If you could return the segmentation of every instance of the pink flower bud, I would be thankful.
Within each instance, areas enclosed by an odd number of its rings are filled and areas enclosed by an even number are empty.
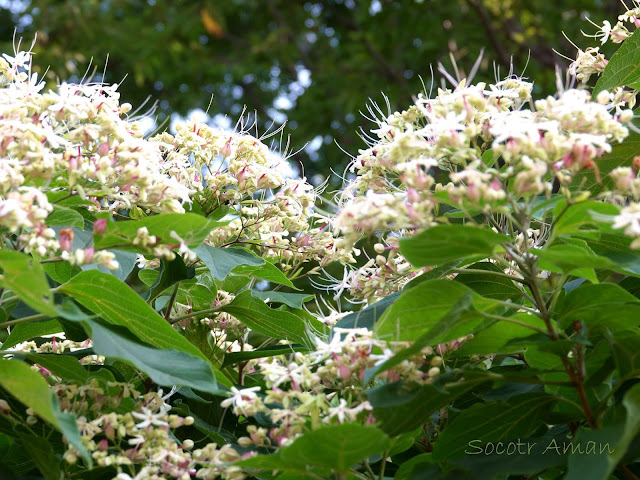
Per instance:
[[[220,152],[224,159],[230,156],[231,154],[231,146],[230,144],[232,140],[232,137],[229,138],[229,139],[221,150]]]
[[[97,154],[100,156],[104,156],[108,155],[110,148],[110,146],[108,142],[104,142],[99,145],[97,149]]]
[[[93,225],[93,229],[94,235],[99,234],[104,234],[106,230],[107,223],[107,219],[99,219],[95,221]]]
[[[338,369],[338,371],[340,379],[345,380],[345,381],[349,379],[351,375],[351,371],[348,367],[344,365],[340,365]]]
[[[63,229],[60,233],[60,240],[59,238],[60,249],[63,251],[70,251],[72,247],[73,237],[74,237],[72,229]]]
[[[407,191],[407,198],[409,202],[414,203],[418,202],[420,200],[420,196],[416,190],[412,188],[408,188]]]
[[[85,263],[89,263],[93,260],[94,254],[94,249],[93,247],[89,247],[84,250],[84,261]]]

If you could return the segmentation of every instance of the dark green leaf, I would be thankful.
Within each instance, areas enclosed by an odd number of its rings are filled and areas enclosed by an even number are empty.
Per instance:
[[[446,388],[437,387],[433,385],[425,385],[414,390],[410,390],[400,382],[387,384],[365,391],[371,404],[374,408],[374,416],[380,424],[380,428],[386,433],[391,436],[410,431],[424,424],[431,415],[440,409],[452,403],[455,399],[486,381],[486,379],[478,378],[470,380],[466,380],[459,383],[447,385]]]
[[[640,34],[636,31],[630,37],[626,39],[613,55],[610,59],[602,74],[598,80],[592,92],[592,97],[595,98],[600,91],[613,91],[616,87],[623,86],[628,86],[635,89],[640,89]]]
[[[32,408],[37,415],[51,424],[57,427],[57,421],[52,406],[52,393],[42,375],[31,369],[29,365],[19,360],[8,360],[4,359],[0,361],[0,385],[12,395],[24,404]]]
[[[184,385],[205,392],[219,394],[224,391],[218,387],[215,375],[209,362],[193,355],[184,352],[171,349],[160,349],[145,345],[130,336],[127,330],[113,326],[103,325],[91,320],[86,320],[88,325],[92,332],[93,347],[96,353],[112,358],[117,358],[136,367],[144,372],[156,383],[163,386]]]
[[[572,274],[588,278],[584,275],[581,275],[585,269],[616,269],[616,264],[607,258],[597,255],[587,247],[583,247],[576,245],[567,244],[563,245],[556,245],[540,250],[534,250],[531,252],[539,257],[541,268],[552,272]],[[589,280],[593,283],[598,283],[597,278],[594,274]]]
[[[285,339],[306,345],[310,343],[307,335],[304,321],[299,317],[291,313],[279,310],[275,310],[269,307],[261,300],[253,297],[250,291],[245,291],[235,297],[231,303],[219,307],[224,311],[229,313],[253,330],[264,335],[279,339]]]
[[[49,389],[49,385],[40,374],[32,370],[26,363],[16,360],[0,360],[0,385],[22,403],[31,408],[39,416],[61,431],[73,445],[83,456],[87,465],[91,465],[92,461],[86,449],[80,441],[76,422],[69,423],[65,414],[61,414],[58,408],[57,396]]]
[[[488,442],[509,441],[528,436],[534,432],[537,428],[544,424],[537,414],[544,410],[550,410],[556,399],[552,396],[542,393],[530,393],[512,397],[509,401],[491,402],[483,404],[476,404],[460,412],[439,436],[435,443],[433,453],[435,458],[440,461],[462,457],[473,441],[483,444]]]
[[[62,332],[62,328],[59,322],[54,319],[49,320],[32,322],[26,322],[18,324],[12,327],[10,335],[2,345],[3,350],[7,350],[19,343],[29,340],[36,337]]]
[[[24,432],[17,435],[20,442],[46,480],[59,480],[61,477],[60,461],[56,456],[50,443],[45,438]]]
[[[477,273],[464,273],[464,270],[459,270],[455,280],[467,286],[483,297],[501,300],[513,300],[522,296],[522,291],[515,285],[513,281],[501,276],[490,273],[493,272],[504,274],[503,270],[495,264],[488,262],[479,262],[471,265],[467,268],[478,270],[486,270],[487,274]]]
[[[450,340],[472,332],[474,326],[483,320],[482,314],[472,312],[474,308],[483,311],[487,311],[498,308],[497,304],[476,294],[469,288],[458,282],[447,280],[431,280],[422,283],[404,292],[382,315],[375,327],[376,333],[382,338],[390,340],[404,340],[413,341],[429,330],[432,334],[432,340],[438,342]],[[456,325],[452,323],[447,326],[440,325],[438,335],[432,328],[447,315],[459,299],[466,295],[471,295],[473,307],[469,307],[464,317],[456,319]],[[463,320],[468,324],[461,328],[459,324]]]
[[[79,303],[111,324],[127,327],[138,339],[157,347],[178,350],[205,358],[199,350],[176,331],[165,319],[160,316],[141,298],[126,285],[113,276],[93,270],[84,272],[76,276],[60,288],[61,292],[70,295]]]
[[[252,290],[252,295],[266,302],[281,303],[296,309],[302,309],[304,302],[311,300],[314,296],[310,294],[285,293],[277,291],[266,291]]]
[[[622,403],[626,410],[626,418],[624,422],[612,425],[608,425],[596,430],[580,429],[573,443],[579,445],[581,449],[570,455],[568,462],[568,473],[564,480],[608,480],[610,476],[618,463],[624,455],[632,441],[640,432],[640,384],[635,384],[624,396]]]
[[[31,353],[27,355],[28,360],[45,368],[63,379],[74,381],[80,384],[84,384],[88,377],[88,373],[75,357],[57,354],[35,354]]]
[[[279,450],[276,454],[268,456],[260,456],[239,462],[239,465],[270,470],[299,470],[304,471],[309,466],[331,469],[337,472],[345,472],[362,460],[370,456],[384,451],[389,444],[389,439],[383,432],[373,427],[351,424],[343,424],[324,427],[308,432],[298,438],[290,445]]]
[[[70,208],[58,205],[54,205],[54,211],[50,213],[46,220],[46,225],[48,226],[59,225],[71,227],[77,227],[81,229],[84,228],[84,217],[78,212]]]
[[[583,285],[571,291],[566,297],[559,311],[558,318],[564,329],[573,320],[585,322],[588,326],[597,325],[603,325],[613,330],[628,329],[632,328],[640,323],[640,300],[616,284],[604,283],[595,285]]]
[[[624,333],[609,336],[608,340],[615,363],[617,369],[621,378],[632,378],[640,375],[640,336],[636,333]]]
[[[478,255],[489,256],[494,252],[495,247],[501,243],[507,243],[509,238],[498,234],[490,230],[463,225],[438,225],[428,229],[413,237],[400,239],[400,251],[411,264],[415,267],[438,265],[451,261]]]
[[[260,266],[265,264],[265,261],[251,252],[241,248],[224,248],[212,247],[208,245],[202,245],[197,248],[194,251],[209,270],[214,279],[219,280],[224,280],[233,269],[241,265]]]
[[[517,324],[505,322],[498,322],[480,331],[475,334],[473,339],[463,344],[461,348],[453,354],[459,356],[477,354],[507,353],[524,349],[528,344],[527,338],[537,333],[529,328]],[[519,313],[510,317],[524,323],[528,323],[537,328],[545,329],[544,323],[539,317],[523,313]]]
[[[176,283],[193,278],[195,275],[195,268],[186,266],[181,256],[177,254],[172,261],[162,260],[158,277],[149,290],[143,297],[149,302],[158,297],[162,292]]]

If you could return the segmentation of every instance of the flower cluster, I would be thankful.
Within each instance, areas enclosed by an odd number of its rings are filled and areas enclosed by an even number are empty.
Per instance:
[[[342,234],[347,245],[353,245],[364,235],[374,234],[387,243],[399,234],[420,230],[447,221],[441,216],[443,203],[458,209],[469,218],[476,212],[504,214],[509,205],[551,193],[555,182],[564,189],[579,172],[587,170],[598,172],[597,158],[610,151],[612,143],[621,142],[629,133],[623,123],[632,120],[633,96],[606,92],[594,103],[586,90],[569,89],[554,97],[533,101],[531,97],[532,84],[515,77],[487,86],[483,83],[468,86],[463,80],[452,90],[440,90],[434,98],[420,96],[411,108],[379,120],[370,147],[361,151],[349,168],[357,177],[348,184],[339,199],[341,207],[333,222],[334,228]],[[563,193],[571,195],[567,188]]]

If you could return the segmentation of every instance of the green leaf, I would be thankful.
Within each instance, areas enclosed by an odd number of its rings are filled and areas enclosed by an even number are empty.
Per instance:
[[[468,449],[468,454],[461,459],[451,462],[471,473],[468,478],[475,480],[493,480],[497,478],[506,478],[510,476],[535,479],[552,478],[534,475],[547,469],[565,464],[567,455],[563,453],[558,454],[554,447],[556,445],[561,446],[561,453],[565,444],[568,440],[566,432],[556,434],[551,428],[545,436],[539,437],[516,439],[512,442],[489,444],[481,444],[474,442]]]
[[[212,247],[208,245],[202,245],[197,248],[194,251],[209,270],[214,279],[219,280],[224,280],[233,269],[241,265],[261,266],[265,264],[265,261],[248,250],[240,248],[224,248]]]
[[[156,282],[159,276],[159,271],[150,269],[143,269],[138,272],[138,278],[146,285],[150,287]]]
[[[574,445],[579,444],[582,449],[582,454],[577,451],[569,456],[568,465],[568,471],[565,480],[582,480],[586,478],[590,480],[607,480],[622,458],[633,440],[640,432],[640,384],[636,384],[625,393],[622,403],[627,412],[625,422],[612,425],[608,425],[596,430],[580,429],[574,441]]]
[[[527,338],[537,333],[529,328],[517,324],[505,322],[497,322],[474,334],[474,338],[468,342],[464,343],[460,349],[453,353],[455,357],[476,354],[489,354],[514,352],[526,348],[528,344]],[[524,313],[518,313],[510,317],[524,323],[528,323],[535,327],[542,329],[546,328],[544,322],[537,316]]]
[[[52,393],[42,375],[31,369],[29,365],[19,360],[0,360],[0,385],[17,399],[27,406],[33,409],[36,414],[51,424],[57,427],[57,422],[52,407]]]
[[[482,443],[514,440],[528,436],[544,423],[539,417],[540,412],[550,410],[556,400],[553,396],[542,393],[529,393],[515,396],[506,402],[501,401],[482,404],[476,404],[460,412],[442,432],[435,443],[433,453],[435,459],[442,461],[462,457],[472,441]]]
[[[141,298],[126,285],[113,276],[94,270],[83,272],[59,288],[61,292],[71,296],[79,303],[108,322],[115,325],[124,326],[139,339],[156,347],[183,351],[206,359],[198,349],[182,336],[163,318],[159,315]]]
[[[556,245],[540,250],[532,250],[533,254],[537,255],[540,260],[540,267],[551,272],[571,274],[585,278],[593,283],[599,283],[593,269],[617,269],[616,264],[607,258],[597,255],[587,247],[569,244],[563,245]]]
[[[609,343],[615,364],[621,378],[632,378],[640,375],[640,336],[636,333],[625,333],[623,334],[609,335],[608,342]]]
[[[632,239],[621,234],[604,233],[597,239],[592,239],[587,241],[588,245],[597,255],[607,258],[616,264],[616,271],[629,275],[640,276],[640,256],[636,251],[631,249],[630,246]]]
[[[101,265],[87,265],[83,266],[83,270],[92,269],[94,267],[101,272],[110,274],[122,281],[126,279],[133,269],[137,260],[137,253],[119,249],[114,249],[109,251],[114,254],[119,266],[117,270],[111,270]]]
[[[14,292],[25,304],[41,313],[51,316],[55,316],[56,312],[53,304],[52,297],[46,277],[39,262],[27,255],[15,252],[2,250],[0,253],[0,266],[3,271],[0,280],[0,285]]]
[[[377,428],[355,424],[348,423],[318,428],[306,433],[297,439],[290,445],[281,449],[273,455],[256,457],[238,462],[237,465],[271,470],[276,469],[285,471],[290,470],[299,470],[304,471],[310,466],[333,470],[340,473],[347,472],[350,468],[369,456],[382,452],[389,446],[389,438]]]
[[[283,272],[270,262],[265,261],[263,265],[256,266],[250,265],[239,265],[233,269],[233,273],[259,278],[274,283],[289,286],[287,287],[295,288],[294,284],[286,277]]]
[[[583,285],[573,290],[566,296],[558,314],[558,320],[564,329],[574,320],[585,322],[586,326],[602,325],[613,330],[630,329],[640,324],[640,300],[616,284],[608,283],[593,285]]]
[[[26,322],[18,324],[12,327],[10,335],[2,345],[3,350],[7,350],[19,343],[29,340],[36,337],[58,333],[63,330],[59,322],[53,318],[49,320],[43,321]]]
[[[17,434],[22,446],[26,451],[46,480],[59,480],[61,476],[60,460],[56,456],[51,444],[47,439],[25,432]]]
[[[71,279],[75,275],[82,271],[80,267],[71,265],[67,262],[60,262],[46,263],[42,265],[43,269],[48,276],[55,281],[61,284],[65,283]]]
[[[71,227],[77,227],[81,229],[84,228],[84,217],[78,212],[70,208],[58,205],[54,205],[54,211],[47,217],[46,222],[47,226],[59,225]]]
[[[508,243],[510,239],[491,230],[462,225],[437,225],[409,238],[400,239],[400,253],[415,267],[438,265],[451,261],[478,255],[489,256],[493,254],[495,247],[501,243]]]
[[[365,391],[371,404],[374,408],[374,415],[382,430],[389,435],[393,436],[410,431],[424,424],[433,413],[450,404],[457,398],[478,386],[478,384],[487,381],[483,378],[476,378],[448,385],[444,388],[429,384],[410,391],[402,382],[390,383]]]
[[[616,87],[623,86],[628,86],[635,89],[640,89],[640,35],[636,30],[630,37],[626,39],[610,59],[594,88],[592,94],[593,100],[602,91],[613,91]]]
[[[470,317],[473,318],[478,314],[473,304],[472,292],[468,290],[458,297],[448,311],[432,325],[426,329],[428,331],[415,340],[411,346],[401,350],[388,360],[376,367],[368,369],[364,379],[367,381],[380,372],[388,369],[400,363],[411,356],[416,355],[426,346],[436,343],[436,339],[440,338],[444,335],[452,335],[451,331],[461,327]],[[472,330],[464,328],[467,333]]]
[[[310,350],[306,347],[301,345],[274,345],[250,351],[237,352],[229,353],[225,355],[223,364],[221,368],[234,364],[257,358],[263,358],[281,355],[288,355],[295,352],[306,352]]]
[[[63,433],[74,447],[80,452],[88,466],[92,466],[92,459],[80,440],[76,422],[67,422],[68,417],[59,411],[57,397],[49,388],[48,384],[40,374],[34,371],[24,362],[17,360],[0,360],[0,386],[28,407],[32,408],[35,413]]]
[[[28,360],[45,368],[63,379],[74,381],[80,384],[84,384],[88,377],[88,373],[76,358],[70,356],[57,354],[36,354],[30,353],[26,355]]]
[[[404,292],[381,317],[375,327],[376,332],[380,338],[397,341],[414,341],[426,332],[431,330],[442,319],[448,314],[457,301],[465,295],[471,295],[473,307],[468,308],[465,316],[456,319],[456,323],[465,321],[466,325],[461,330],[460,325],[451,323],[445,328],[441,328],[437,335],[432,331],[432,340],[439,342],[453,339],[471,332],[474,326],[483,320],[483,316],[472,309],[486,311],[499,308],[497,304],[476,294],[468,287],[458,282],[447,280],[431,280],[422,283]]]
[[[593,197],[603,191],[612,190],[615,185],[613,179],[608,175],[612,170],[620,166],[631,166],[634,157],[637,156],[640,149],[640,134],[630,131],[629,136],[621,143],[613,145],[612,151],[597,159],[596,164],[598,168],[599,179],[593,170],[584,170],[574,175],[571,185],[571,190],[590,191]]]
[[[254,331],[273,338],[290,340],[301,344],[308,345],[310,341],[306,333],[306,327],[304,321],[299,317],[291,313],[279,310],[275,310],[266,305],[263,301],[252,296],[251,291],[245,291],[235,297],[231,303],[219,307],[224,311],[232,315],[242,322]]]
[[[218,387],[215,375],[209,362],[191,354],[171,349],[158,349],[141,343],[131,336],[127,330],[113,326],[103,325],[96,321],[85,320],[92,332],[93,347],[96,353],[112,358],[117,358],[136,367],[147,374],[156,383],[163,386],[184,385],[205,392],[219,394],[224,391]]]
[[[335,327],[344,328],[365,328],[372,330],[382,315],[395,300],[401,296],[402,292],[394,292],[375,303],[355,312],[350,313],[336,323]]]
[[[181,256],[177,254],[172,261],[162,260],[158,277],[149,290],[143,297],[149,302],[158,297],[164,290],[181,281],[190,279],[195,276],[195,268],[186,266]]]
[[[486,270],[487,274],[477,273],[464,273],[464,270],[459,270],[455,280],[467,286],[483,297],[501,300],[513,300],[522,296],[522,291],[515,285],[513,281],[501,276],[490,273],[493,272],[504,274],[503,270],[495,264],[488,262],[479,262],[471,265],[467,268],[478,270]]]
[[[292,308],[299,309],[303,309],[303,303],[313,299],[315,295],[311,294],[285,293],[277,291],[266,291],[252,290],[252,295],[266,302],[277,303],[282,303]]]
[[[107,222],[107,228],[104,234],[99,234],[94,236],[95,249],[104,249],[116,247],[123,248],[131,246],[139,228],[147,227],[150,235],[157,237],[159,243],[171,245],[175,245],[178,241],[171,237],[171,232],[175,232],[190,248],[201,244],[214,227],[226,224],[226,222],[219,222],[193,213],[151,215],[140,220],[132,220],[112,222]]]
[[[582,233],[586,231],[593,231],[593,229],[587,230],[584,229],[585,225],[591,225],[595,226],[600,222],[596,219],[598,215],[617,215],[619,212],[618,208],[614,205],[602,202],[594,201],[587,201],[571,205],[565,209],[566,205],[566,201],[562,201],[556,205],[555,212],[556,220],[553,226],[553,235],[560,235]]]
[[[426,281],[434,279],[438,279],[450,273],[452,269],[458,266],[459,262],[451,262],[446,264],[439,266],[414,278],[404,287],[403,291],[393,293],[383,298],[377,302],[358,311],[350,313],[336,323],[335,327],[346,328],[365,328],[372,330],[379,319],[391,304],[404,292]]]

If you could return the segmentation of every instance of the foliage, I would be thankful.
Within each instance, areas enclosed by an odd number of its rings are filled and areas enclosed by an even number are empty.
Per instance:
[[[0,239],[0,327],[6,330],[0,352],[0,470],[5,477],[140,479],[275,479],[564,478],[638,478],[640,425],[640,309],[638,252],[640,245],[639,161],[635,151],[633,74],[620,75],[629,60],[624,45],[608,64],[598,50],[581,51],[570,69],[581,82],[600,74],[598,90],[564,88],[556,95],[533,101],[531,83],[514,75],[490,85],[463,80],[431,97],[419,96],[408,109],[377,119],[368,148],[361,150],[350,166],[353,177],[336,198],[337,211],[328,216],[316,204],[319,192],[304,180],[282,178],[279,157],[240,125],[232,133],[194,122],[146,139],[113,84],[61,84],[48,92],[32,68],[31,52],[19,51],[0,59]],[[614,27],[604,22],[597,39],[635,42],[640,6],[634,5]],[[314,302],[297,287],[309,277],[317,288]],[[336,279],[332,262],[344,270]]]

